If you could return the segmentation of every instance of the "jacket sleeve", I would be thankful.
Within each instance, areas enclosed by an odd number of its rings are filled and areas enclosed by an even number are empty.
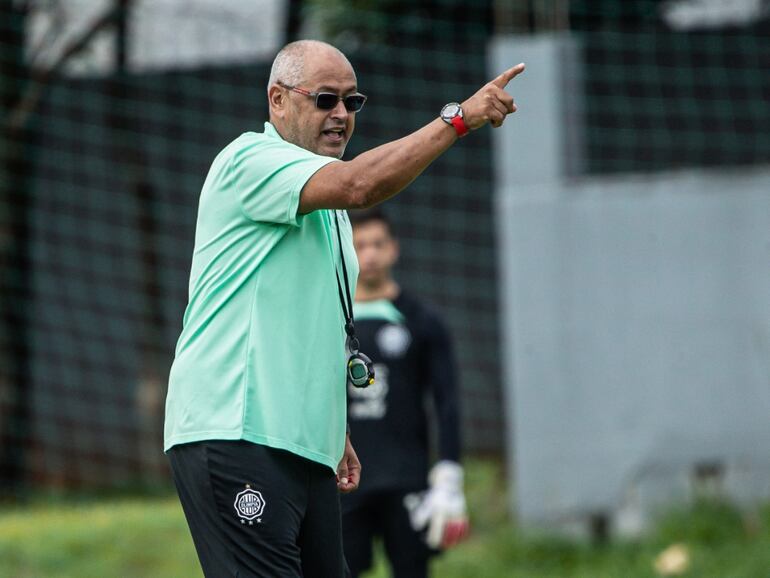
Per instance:
[[[435,406],[437,422],[438,456],[440,460],[460,461],[460,427],[459,394],[457,368],[453,344],[448,329],[440,318],[434,314],[428,314],[426,322],[426,346],[429,353],[428,358],[429,362],[427,376],[430,394],[433,398]]]

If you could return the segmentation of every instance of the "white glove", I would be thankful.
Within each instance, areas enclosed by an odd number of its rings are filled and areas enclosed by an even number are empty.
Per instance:
[[[421,531],[427,527],[426,542],[430,547],[435,549],[451,547],[466,537],[469,527],[465,498],[463,492],[463,469],[458,463],[444,460],[435,464],[428,475],[429,489],[424,492],[406,495],[404,499],[404,504],[408,511],[412,527],[417,531]]]

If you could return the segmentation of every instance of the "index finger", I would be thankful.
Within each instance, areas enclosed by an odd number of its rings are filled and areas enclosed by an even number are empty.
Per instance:
[[[521,63],[505,71],[493,80],[491,82],[497,86],[502,89],[515,77],[525,70],[525,63]]]

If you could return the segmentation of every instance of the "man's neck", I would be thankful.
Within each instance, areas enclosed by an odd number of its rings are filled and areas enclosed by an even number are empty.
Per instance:
[[[397,297],[400,292],[400,288],[394,280],[388,279],[382,283],[374,286],[368,286],[359,282],[356,291],[355,300],[359,302],[373,301],[382,299],[393,300]]]

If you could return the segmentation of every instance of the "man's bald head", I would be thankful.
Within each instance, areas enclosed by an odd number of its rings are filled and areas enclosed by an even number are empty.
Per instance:
[[[268,89],[279,81],[292,86],[297,86],[303,84],[307,77],[306,66],[309,54],[315,57],[331,55],[336,58],[344,60],[352,68],[347,58],[341,51],[328,43],[316,40],[299,40],[288,44],[279,51],[273,62],[268,82]]]
[[[283,139],[317,154],[341,158],[355,127],[355,113],[346,109],[343,103],[346,96],[357,93],[357,79],[351,63],[338,49],[324,42],[313,40],[301,40],[286,45],[277,55],[273,63],[267,89],[269,109],[269,119]],[[322,93],[336,95],[339,99],[333,108],[318,108],[310,93]]]

